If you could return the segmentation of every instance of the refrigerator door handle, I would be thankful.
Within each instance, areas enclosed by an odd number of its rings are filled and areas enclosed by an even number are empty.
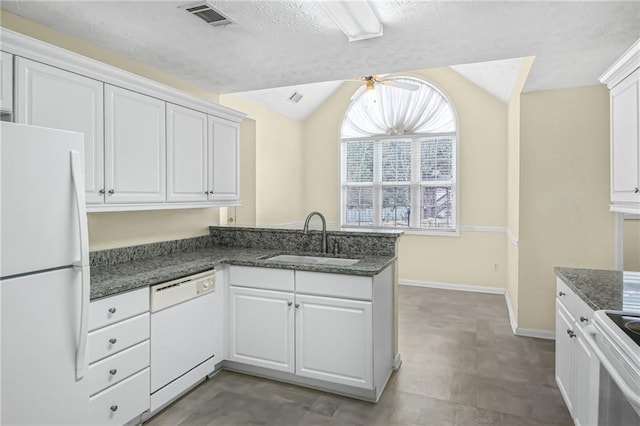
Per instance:
[[[80,152],[76,150],[70,150],[71,169],[71,173],[74,186],[77,209],[79,229],[80,247],[80,260],[73,265],[81,270],[81,301],[80,326],[77,351],[76,352],[76,380],[81,380],[85,374],[85,360],[88,332],[88,321],[90,282],[89,267],[88,232],[82,169]]]

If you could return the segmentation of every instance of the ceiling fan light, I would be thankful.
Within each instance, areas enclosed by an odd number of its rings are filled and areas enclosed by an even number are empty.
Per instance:
[[[319,2],[320,4],[343,32],[347,35],[349,41],[354,41],[378,37],[383,35],[383,25],[379,20],[369,0],[341,0],[339,1],[329,0]]]

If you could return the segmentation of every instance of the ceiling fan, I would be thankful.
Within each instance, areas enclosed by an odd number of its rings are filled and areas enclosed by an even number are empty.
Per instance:
[[[356,100],[366,91],[375,89],[375,85],[380,84],[412,91],[415,91],[419,89],[419,86],[413,84],[402,82],[396,80],[379,78],[378,76],[374,75],[364,76],[358,79],[359,81],[363,81],[366,83],[356,91],[351,98],[351,100]]]

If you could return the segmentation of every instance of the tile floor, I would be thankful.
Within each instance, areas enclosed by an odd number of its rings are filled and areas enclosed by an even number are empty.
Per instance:
[[[401,369],[392,376],[379,403],[374,404],[272,381],[224,371],[198,387],[147,422],[147,426],[184,425],[271,425],[275,426],[302,425],[469,425],[500,425],[504,426],[535,425],[573,425],[572,421],[554,381],[554,341],[514,336],[510,328],[504,296],[401,286],[399,290],[399,347],[403,362]]]

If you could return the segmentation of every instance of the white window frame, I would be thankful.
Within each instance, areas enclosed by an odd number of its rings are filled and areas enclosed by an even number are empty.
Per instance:
[[[460,236],[459,220],[460,196],[458,185],[459,179],[459,140],[458,131],[453,132],[422,134],[383,136],[375,136],[359,138],[345,138],[340,141],[340,163],[341,169],[340,192],[340,228],[367,229],[403,230],[408,234],[449,236]],[[425,187],[432,187],[451,186],[453,205],[451,211],[452,228],[444,229],[433,229],[420,227],[420,215],[411,215],[410,227],[392,226],[382,226],[382,186],[401,186],[410,184],[410,195],[411,211],[420,211],[420,188]],[[422,182],[420,174],[420,159],[419,144],[414,142],[427,138],[436,137],[454,137],[454,147],[453,164],[454,172],[451,183],[442,181]],[[382,162],[378,161],[381,144],[385,140],[411,140],[412,144],[411,167],[411,182],[382,182],[381,175]],[[346,142],[374,141],[374,152],[373,163],[374,169],[373,182],[346,183],[346,172],[345,149]],[[373,225],[355,225],[346,223],[346,196],[348,187],[359,187],[373,187]]]

